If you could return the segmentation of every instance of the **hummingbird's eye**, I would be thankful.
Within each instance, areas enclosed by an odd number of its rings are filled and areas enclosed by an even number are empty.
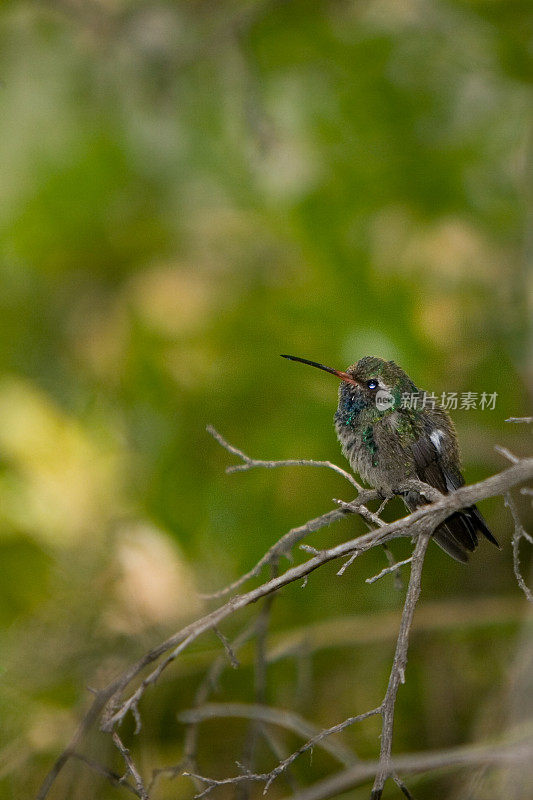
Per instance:
[[[376,389],[378,386],[378,380],[374,378],[373,378],[367,381],[367,387],[372,390]]]

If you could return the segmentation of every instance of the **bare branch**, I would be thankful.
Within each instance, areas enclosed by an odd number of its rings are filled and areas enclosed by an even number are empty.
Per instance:
[[[519,585],[529,602],[533,603],[533,594],[527,585],[521,573],[520,567],[519,552],[520,542],[523,537],[531,544],[533,544],[533,538],[525,530],[521,522],[516,505],[510,493],[508,491],[505,496],[505,504],[510,509],[514,524],[514,529],[512,541],[513,553],[513,565],[515,576]]]
[[[217,442],[229,452],[239,457],[245,463],[237,465],[228,466],[225,471],[229,474],[242,471],[246,471],[258,467],[270,469],[274,468],[290,466],[303,466],[324,467],[332,470],[346,479],[353,486],[359,491],[364,491],[359,483],[355,480],[354,476],[332,462],[326,461],[303,459],[275,460],[264,460],[254,459],[250,457],[242,451],[227,442],[213,426],[209,425],[206,428],[207,432],[215,438]]]
[[[180,722],[195,723],[218,717],[231,717],[255,719],[285,728],[307,739],[313,739],[323,732],[299,715],[289,711],[259,704],[231,703],[211,703],[200,707],[184,711],[177,715]],[[328,738],[324,737],[315,742],[344,765],[352,764],[357,760],[351,750],[340,743],[331,742]]]
[[[422,569],[430,536],[430,532],[421,532],[418,537],[412,559],[411,572],[401,620],[394,658],[387,689],[381,710],[382,718],[382,724],[381,745],[379,767],[376,774],[372,794],[372,800],[380,800],[386,780],[393,775],[391,759],[395,703],[400,683],[404,683],[410,631],[416,605],[420,594]]]
[[[347,718],[346,720],[329,728],[323,729],[313,736],[298,749],[280,763],[270,773],[247,773],[230,778],[224,779],[223,784],[242,783],[246,778],[258,782],[265,782],[263,794],[267,792],[270,786],[277,777],[287,770],[290,765],[301,755],[306,752],[313,749],[316,745],[320,744],[328,737],[333,734],[337,733],[354,724],[381,713],[381,706],[359,715]],[[208,785],[210,791],[216,786],[222,784],[218,781],[204,776],[194,775]],[[198,798],[203,795],[197,795]]]
[[[394,574],[394,588],[398,591],[402,591],[404,587],[401,571],[400,569],[397,569]],[[382,547],[385,553],[389,566],[394,567],[396,563],[395,559],[390,549],[387,544],[383,544]]]
[[[414,799],[404,782],[400,779],[398,775],[394,774],[393,777],[394,781],[408,800],[414,800]]]
[[[506,458],[512,463],[518,463],[520,459],[515,455],[508,449],[504,447],[499,445],[494,445],[494,449],[501,454]]]
[[[326,738],[333,734],[339,733],[346,728],[380,713],[380,708],[376,708],[358,715],[350,717],[342,722],[331,727],[322,730],[314,736],[310,738],[307,742],[280,763],[276,768],[271,771],[265,784],[264,792],[265,794],[273,781],[283,772],[301,755],[305,752],[312,749]]]
[[[150,800],[142,779],[131,757],[129,750],[125,747],[116,731],[112,735],[113,742],[121,754],[125,762],[127,770],[131,775],[134,781],[138,795],[143,800]]]
[[[356,552],[352,554],[348,560],[344,562],[344,563],[337,572],[337,576],[341,577],[344,573],[348,567],[350,567],[357,557],[358,553]]]
[[[232,647],[229,641],[225,635],[215,626],[213,626],[213,630],[223,645],[225,651],[228,657],[230,663],[233,669],[238,669],[240,665],[238,660]]]
[[[47,796],[52,786],[65,765],[71,757],[80,758],[77,748],[100,715],[106,703],[113,694],[113,684],[97,693],[92,704],[84,715],[69,744],[56,760],[44,780],[37,795],[36,800],[44,800]]]
[[[376,511],[376,516],[380,517],[382,512],[385,508],[388,503],[392,498],[390,497],[385,497],[381,503]]]
[[[194,795],[195,800],[199,800],[207,795],[214,789],[220,786],[230,785],[234,786],[252,781],[257,782],[261,782],[267,780],[269,774],[262,774],[248,773],[246,771],[239,775],[222,779],[215,779],[191,772],[182,772],[184,776],[192,777],[197,781],[202,782],[207,787]]]
[[[395,563],[384,569],[379,573],[370,578],[366,578],[365,583],[372,584],[384,576],[393,572],[396,573],[401,567],[406,565],[412,562],[413,556],[412,556],[402,561]]]
[[[361,492],[356,500],[349,502],[334,498],[334,502],[338,504],[346,513],[356,513],[364,519],[370,526],[374,525],[382,528],[386,523],[380,518],[378,514],[371,511],[362,504],[379,498],[380,496],[376,491],[365,491],[364,496]],[[391,498],[386,498],[386,502]],[[383,502],[380,507],[383,506]]]
[[[144,678],[137,690],[121,705],[116,713],[111,713],[114,704],[110,704],[106,714],[102,723],[102,729],[110,733],[116,725],[120,725],[129,710],[133,712],[136,722],[136,728],[135,732],[138,733],[140,729],[139,725],[140,717],[138,710],[138,704],[146,689],[150,685],[155,683],[163,671],[175,659],[197,636],[190,634],[166,656],[148,676]]]

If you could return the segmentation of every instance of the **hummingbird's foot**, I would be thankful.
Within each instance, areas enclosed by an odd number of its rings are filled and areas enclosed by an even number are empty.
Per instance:
[[[420,497],[421,496],[428,502],[435,502],[443,498],[443,494],[438,489],[423,481],[415,479],[411,479],[406,481],[404,485],[396,493],[405,498],[411,495]]]

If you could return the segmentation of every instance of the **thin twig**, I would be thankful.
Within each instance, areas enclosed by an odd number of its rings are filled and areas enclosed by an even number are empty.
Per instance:
[[[499,445],[494,445],[494,449],[501,454],[506,458],[512,463],[518,463],[520,459],[508,449],[504,447]]]
[[[194,796],[195,800],[199,800],[209,794],[215,788],[228,785],[236,786],[253,781],[260,782],[267,780],[269,774],[253,774],[245,771],[239,775],[222,779],[214,779],[193,772],[185,771],[182,774],[205,784],[206,788],[202,791],[197,792]]]
[[[117,732],[115,730],[112,735],[113,742],[123,757],[127,770],[131,775],[134,781],[138,795],[143,800],[149,800],[149,796],[147,792],[142,779],[131,757],[130,753],[121,740]]]
[[[402,591],[404,587],[404,583],[402,577],[401,570],[397,569],[394,574],[394,588],[398,591]],[[382,545],[384,551],[388,562],[391,567],[395,566],[396,562],[394,556],[392,552],[386,543]]]
[[[380,713],[380,709],[376,708],[358,715],[350,717],[343,721],[329,728],[324,729],[312,737],[297,750],[281,762],[276,768],[272,770],[265,784],[264,793],[266,793],[272,782],[294,762],[303,753],[313,749],[317,745],[323,742],[324,739],[334,734],[339,733],[346,728]]]
[[[415,799],[405,784],[397,774],[393,774],[394,781],[400,789],[401,791],[408,800],[415,800]]]
[[[44,800],[47,796],[52,786],[65,765],[71,757],[79,758],[78,747],[97,720],[106,704],[112,696],[115,687],[113,684],[96,693],[92,704],[84,715],[73,736],[69,744],[56,760],[50,770],[46,775],[35,800]]]
[[[371,511],[362,504],[381,497],[376,491],[367,491],[363,498],[363,493],[359,494],[356,500],[348,502],[334,498],[334,502],[338,504],[346,513],[356,513],[364,519],[370,526],[374,525],[382,528],[386,523],[380,518],[378,514]]]
[[[402,561],[395,563],[384,569],[379,573],[370,578],[365,579],[366,584],[372,584],[384,576],[391,573],[396,573],[401,567],[406,565],[412,562],[413,556],[412,556]]]
[[[342,576],[347,569],[351,566],[357,557],[358,553],[356,552],[350,556],[348,560],[344,562],[344,563],[337,572],[337,576]]]
[[[527,585],[521,573],[520,566],[519,551],[521,538],[525,538],[530,544],[533,544],[533,539],[525,530],[521,522],[516,505],[510,493],[508,491],[505,496],[505,505],[510,509],[514,524],[514,530],[512,539],[513,555],[513,565],[515,576],[519,585],[529,602],[533,603],[533,594]]]
[[[267,469],[290,466],[303,466],[322,467],[330,469],[343,477],[348,481],[359,491],[364,491],[352,474],[349,473],[332,462],[306,459],[272,460],[263,460],[251,458],[241,450],[230,444],[224,438],[213,426],[209,425],[206,428],[207,432],[224,448],[232,454],[240,458],[245,463],[241,464],[228,466],[225,470],[227,474],[249,470],[255,468],[267,468]]]
[[[375,513],[379,517],[381,517],[381,515],[386,506],[392,498],[390,497],[385,497],[379,506]]]
[[[255,719],[290,730],[306,739],[314,739],[323,732],[299,715],[284,709],[279,709],[262,704],[230,703],[210,703],[203,706],[180,712],[178,716],[179,721],[186,723],[198,723],[209,719],[221,717],[229,717]],[[321,739],[317,739],[316,743],[341,763],[345,765],[354,764],[357,760],[351,750],[340,743],[331,742],[326,736]]]
[[[193,640],[197,637],[191,633],[173,649],[158,665],[148,676],[144,678],[137,690],[125,701],[121,705],[116,713],[111,713],[114,705],[110,705],[102,723],[102,730],[111,732],[116,725],[120,725],[128,712],[132,712],[136,721],[136,727],[135,732],[138,733],[140,729],[140,715],[138,709],[138,704],[147,687],[156,683],[163,670],[182,653]]]
[[[225,651],[228,657],[230,663],[233,669],[238,669],[240,665],[235,653],[229,641],[225,635],[215,626],[213,626],[213,630],[223,645]]]
[[[279,736],[272,730],[272,726],[263,726],[262,731],[261,731],[267,745],[278,762],[280,762],[287,757],[287,748],[282,745]],[[298,781],[290,767],[284,772],[283,777],[293,792],[296,792],[298,788]]]
[[[231,778],[224,779],[223,784],[241,783],[247,780],[265,783],[263,794],[266,794],[271,785],[278,776],[285,772],[288,768],[299,756],[320,744],[328,737],[341,731],[350,726],[381,713],[381,706],[359,715],[348,718],[332,727],[321,730],[307,741],[297,750],[281,762],[272,770],[268,773],[251,773],[247,772],[243,775],[238,775]],[[206,783],[209,791],[221,783],[205,776],[193,776]],[[204,791],[199,797],[208,792]]]

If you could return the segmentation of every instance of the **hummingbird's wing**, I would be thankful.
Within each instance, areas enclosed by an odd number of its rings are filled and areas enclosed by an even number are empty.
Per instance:
[[[489,540],[498,545],[498,544],[475,505],[451,514],[434,532],[433,538],[449,555],[462,562],[468,561],[468,551],[472,552],[478,544],[477,531],[482,532]],[[445,462],[442,457],[439,438],[430,434],[417,439],[412,445],[412,449],[417,475],[421,480],[445,494],[454,491],[464,484],[464,480],[458,468],[450,462]],[[418,493],[412,492],[404,499],[411,510],[425,503]]]

